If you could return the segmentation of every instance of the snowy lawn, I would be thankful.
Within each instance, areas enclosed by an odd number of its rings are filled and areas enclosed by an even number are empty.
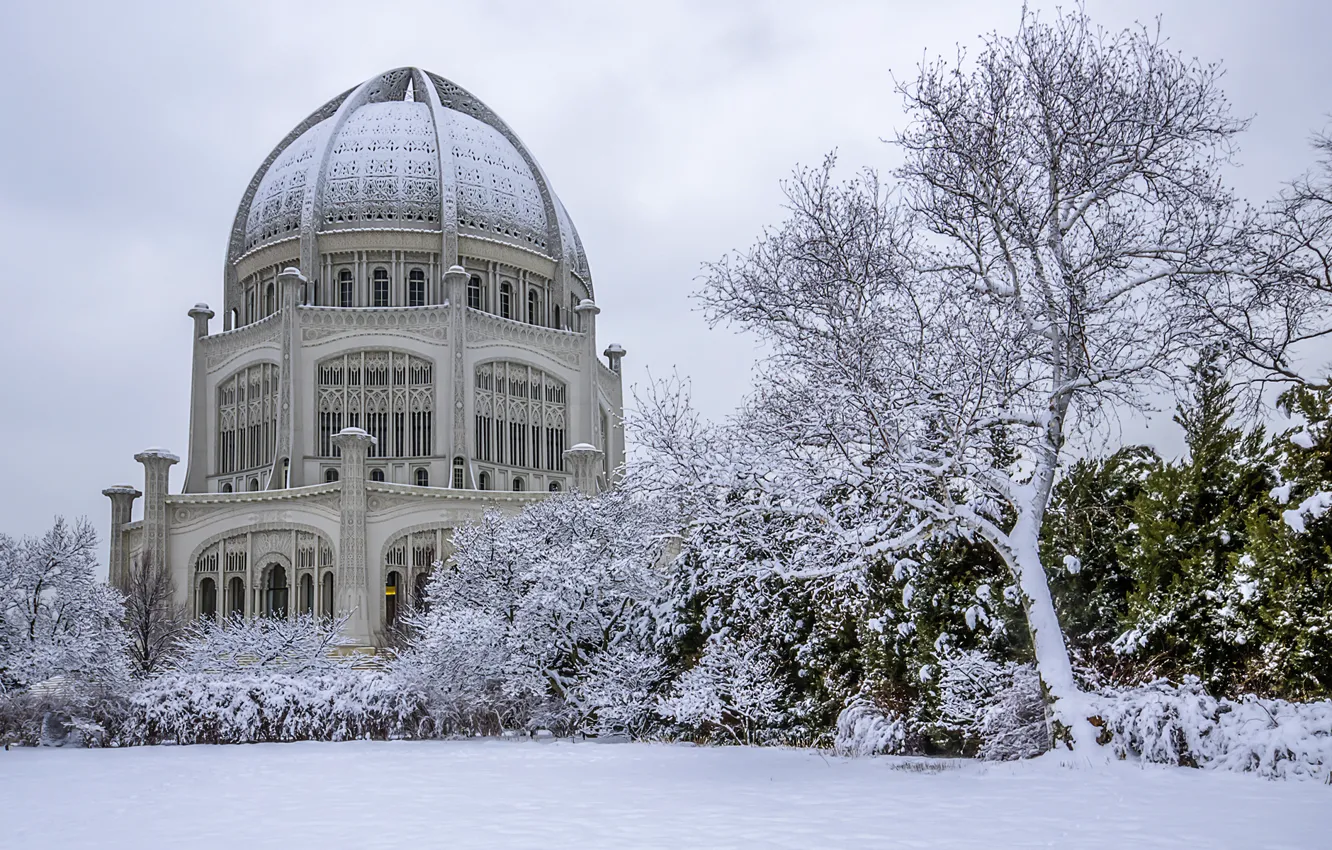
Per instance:
[[[1093,771],[1075,771],[1037,762],[997,765],[962,763],[938,772],[923,772],[904,759],[844,760],[804,751],[748,748],[694,748],[670,745],[463,741],[313,743],[77,750],[23,749],[0,753],[0,848],[228,848],[504,848],[517,847],[626,848],[987,848],[1332,848],[1332,788],[1308,782],[1273,783],[1238,775],[1121,764]]]

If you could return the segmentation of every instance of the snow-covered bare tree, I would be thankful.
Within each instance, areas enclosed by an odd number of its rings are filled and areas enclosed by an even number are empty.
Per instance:
[[[1332,334],[1332,136],[1325,133],[1313,137],[1316,165],[1291,182],[1247,223],[1242,256],[1224,276],[1188,289],[1190,317],[1212,336],[1215,347],[1239,362],[1236,376],[1254,388],[1272,384],[1326,389],[1332,385],[1332,364],[1319,357],[1319,349]],[[1262,395],[1250,395],[1256,402]]]
[[[1236,254],[1234,202],[1216,176],[1244,122],[1231,118],[1218,84],[1220,70],[1180,58],[1149,30],[1103,33],[1079,12],[1060,14],[1048,23],[1025,11],[1017,35],[988,37],[976,58],[926,63],[915,81],[900,87],[911,122],[895,141],[904,155],[898,193],[888,192],[870,172],[842,185],[833,181],[831,160],[821,170],[801,171],[787,187],[790,218],[745,254],[710,266],[703,295],[712,317],[756,331],[774,352],[740,430],[766,447],[771,479],[781,479],[790,510],[822,511],[800,494],[827,492],[829,480],[846,482],[867,494],[852,513],[823,515],[868,554],[908,550],[930,534],[961,535],[988,543],[1009,568],[1025,609],[1056,738],[1077,749],[1096,740],[1057,619],[1039,549],[1042,520],[1071,435],[1094,428],[1108,412],[1141,405],[1147,392],[1182,375],[1203,330],[1186,309],[1190,296],[1231,266]]]
[[[131,661],[137,674],[148,676],[160,671],[174,654],[187,626],[187,616],[183,606],[176,603],[174,585],[168,567],[154,563],[150,556],[130,567],[125,596],[125,626],[130,638]]]
[[[119,594],[94,579],[96,532],[85,519],[71,524],[58,517],[49,531],[39,537],[15,539],[0,534],[0,690],[25,687],[61,675],[79,684],[114,685],[126,676],[125,652],[126,636],[121,624],[123,611]]]

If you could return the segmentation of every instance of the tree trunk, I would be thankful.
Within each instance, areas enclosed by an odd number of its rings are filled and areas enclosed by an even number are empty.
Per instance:
[[[1075,752],[1086,752],[1095,747],[1096,735],[1087,718],[1089,713],[1086,696],[1078,687],[1074,678],[1071,661],[1054,606],[1047,576],[1040,558],[1038,525],[1025,510],[1020,515],[1009,536],[1012,551],[1007,559],[1020,589],[1034,650],[1037,669],[1046,698],[1053,742],[1056,748],[1062,745]]]

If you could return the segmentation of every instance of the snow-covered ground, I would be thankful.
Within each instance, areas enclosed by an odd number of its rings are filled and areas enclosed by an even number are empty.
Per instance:
[[[170,848],[256,850],[263,848],[648,848],[1012,848],[1332,848],[1332,788],[1312,783],[1275,783],[1238,775],[1120,764],[1093,770],[1072,770],[1041,762],[995,765],[959,763],[933,773],[902,759],[845,760],[794,750],[552,742],[462,742],[316,743],[79,750],[20,749],[0,754],[0,848]]]

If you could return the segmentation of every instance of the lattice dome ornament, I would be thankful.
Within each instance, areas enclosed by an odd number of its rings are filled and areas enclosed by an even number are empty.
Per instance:
[[[270,244],[299,236],[304,244],[320,234],[339,230],[414,229],[478,236],[532,250],[562,262],[591,289],[588,263],[575,228],[538,164],[516,134],[485,104],[452,82],[414,67],[388,71],[329,101],[286,136],[253,177],[238,210],[228,250],[228,265]]]

